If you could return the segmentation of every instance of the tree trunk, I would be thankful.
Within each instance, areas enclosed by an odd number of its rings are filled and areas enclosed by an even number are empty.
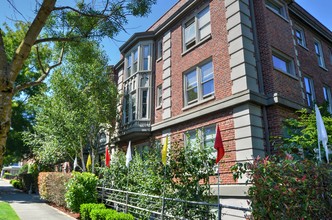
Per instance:
[[[14,87],[15,82],[25,62],[31,51],[31,49],[39,35],[42,29],[45,25],[47,20],[55,6],[56,0],[44,0],[35,18],[21,43],[17,49],[11,63],[8,63],[7,57],[3,41],[1,30],[0,31],[0,169],[2,168],[3,164],[6,143],[11,122],[12,102],[12,98],[14,95],[15,88]]]

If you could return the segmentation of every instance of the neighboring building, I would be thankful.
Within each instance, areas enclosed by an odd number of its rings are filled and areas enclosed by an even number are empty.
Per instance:
[[[282,135],[282,121],[293,114],[295,110],[305,107],[312,108],[315,102],[321,104],[325,101],[331,103],[332,71],[332,33],[294,1],[270,0],[180,0],[145,32],[134,34],[120,49],[123,59],[114,67],[118,77],[118,88],[123,98],[118,109],[121,114],[115,140],[116,146],[126,147],[129,139],[136,150],[147,145],[154,139],[163,139],[166,135],[170,135],[170,141],[188,142],[195,138],[194,132],[197,130],[205,143],[214,139],[216,125],[220,126],[221,134],[226,151],[225,162],[220,168],[222,183],[220,192],[223,204],[247,206],[245,180],[234,182],[229,168],[236,162],[247,161],[259,155],[263,157],[273,151],[269,140],[270,136]],[[217,185],[213,185],[213,193],[217,195]],[[205,144],[210,148],[214,144]]]

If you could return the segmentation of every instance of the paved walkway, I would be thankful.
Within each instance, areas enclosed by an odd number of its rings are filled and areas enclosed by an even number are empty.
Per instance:
[[[0,179],[0,201],[8,202],[15,211],[21,220],[73,220],[75,219],[56,209],[48,205],[35,194],[31,194],[31,195],[23,193],[15,188],[6,180]]]

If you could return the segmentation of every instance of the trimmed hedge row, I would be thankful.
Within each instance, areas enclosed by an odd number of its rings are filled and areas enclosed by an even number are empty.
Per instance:
[[[38,177],[39,193],[41,198],[47,201],[54,203],[59,206],[65,207],[66,205],[65,198],[66,188],[65,186],[71,177],[71,174],[58,172],[40,172]]]
[[[81,204],[80,209],[81,220],[115,220],[113,219],[122,220],[134,220],[134,217],[130,214],[123,213],[119,213],[116,211],[112,209],[107,209],[104,204],[101,204],[90,203],[86,204]]]

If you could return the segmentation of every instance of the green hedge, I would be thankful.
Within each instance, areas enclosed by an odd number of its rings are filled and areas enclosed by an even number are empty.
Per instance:
[[[6,179],[14,179],[16,176],[9,173],[4,173],[3,178]]]
[[[66,206],[65,197],[66,189],[65,185],[69,180],[71,176],[70,174],[58,172],[40,172],[38,177],[39,193],[41,198],[47,201],[54,203],[59,206],[65,207]]]
[[[115,214],[113,213],[118,213],[115,210],[111,209],[103,209],[101,210],[91,210],[90,215],[91,220],[105,220],[106,218],[106,216],[113,215]]]
[[[80,207],[80,214],[81,220],[88,220],[92,219],[90,217],[90,212],[93,210],[100,211],[100,209],[106,209],[105,205],[103,204],[89,203],[85,203],[87,204],[81,204]]]

